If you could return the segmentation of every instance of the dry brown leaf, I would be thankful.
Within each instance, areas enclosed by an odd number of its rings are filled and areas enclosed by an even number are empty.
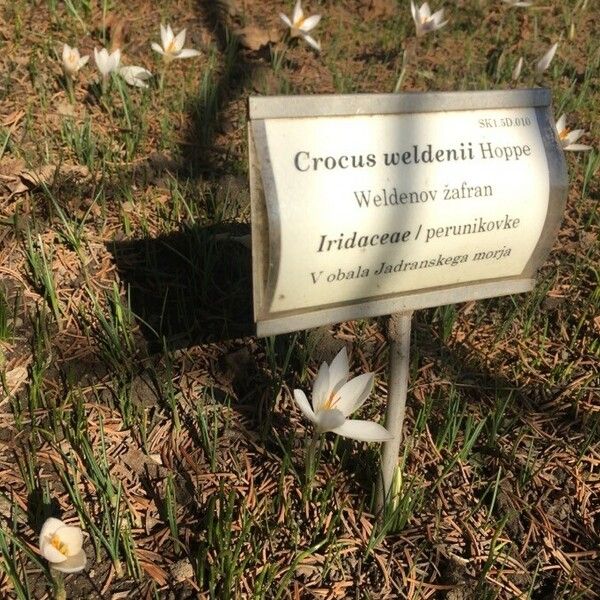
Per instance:
[[[29,189],[19,178],[11,178],[9,177],[5,178],[0,174],[0,186],[6,188],[9,193],[9,199],[14,196],[24,193]]]
[[[20,172],[25,169],[26,166],[24,160],[7,157],[4,157],[0,162],[0,174],[3,178],[8,177],[13,177],[18,178]]]
[[[49,185],[54,178],[57,169],[55,165],[46,165],[34,170],[23,170],[19,175],[22,181],[31,188],[39,187],[41,185]]]
[[[60,174],[64,179],[68,179],[77,183],[82,183],[90,177],[89,169],[85,166],[81,165],[74,165],[64,164],[59,167],[55,165],[45,165],[36,169],[23,169],[17,173],[17,177],[22,185],[18,188],[18,192],[13,190],[13,195],[16,193],[21,193],[29,189],[34,189],[45,185],[49,187]]]
[[[166,470],[162,466],[162,461],[157,461],[155,455],[151,457],[147,455],[139,449],[132,446],[120,457],[120,461],[133,473],[138,476],[150,472],[155,476],[159,476]]]
[[[20,110],[16,110],[5,116],[1,123],[5,127],[13,126],[17,125],[24,116],[26,111]]]
[[[69,102],[59,102],[57,105],[57,113],[62,116],[73,117],[75,116],[75,109],[74,105]]]
[[[24,161],[7,157],[0,161],[0,189],[5,188],[9,193],[9,199],[13,196],[26,192],[29,188],[20,180],[20,174],[25,167]]]
[[[157,565],[149,563],[143,560],[139,560],[140,564],[142,568],[150,578],[154,580],[159,586],[165,586],[168,580],[166,571]]]
[[[6,389],[8,396],[12,396],[17,393],[26,381],[27,381],[28,371],[26,366],[19,366],[12,369],[5,374],[6,385]]]
[[[184,558],[171,565],[169,570],[171,575],[176,583],[180,583],[188,579],[192,579],[194,576],[194,570],[192,565],[189,559]]]

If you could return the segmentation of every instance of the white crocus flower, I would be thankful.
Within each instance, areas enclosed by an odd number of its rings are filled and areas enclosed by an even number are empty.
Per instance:
[[[120,49],[117,49],[110,54],[104,47],[99,52],[95,47],[94,52],[95,63],[103,78],[103,79],[107,78],[110,73],[117,71],[120,63],[121,55]]]
[[[542,57],[536,64],[535,71],[540,74],[547,70],[551,63],[557,50],[558,46],[558,42],[553,44],[550,48]]]
[[[586,132],[583,129],[571,130],[566,127],[566,116],[564,113],[556,123],[556,128],[561,145],[563,150],[574,151],[585,151],[590,150],[593,148],[587,145],[574,143]]]
[[[56,518],[49,518],[44,523],[41,530],[39,546],[42,556],[47,560],[53,569],[66,573],[73,573],[78,572],[85,568],[87,559],[85,553],[82,548],[83,540],[83,535],[82,531],[79,527],[69,526]]]
[[[315,28],[321,20],[321,15],[318,14],[307,17],[304,16],[304,12],[301,6],[301,0],[297,0],[292,15],[291,19],[281,12],[279,16],[281,19],[290,29],[290,38],[301,37],[312,47],[319,52],[321,48],[320,43],[307,33]]]
[[[512,73],[512,80],[516,82],[519,78],[521,74],[522,69],[524,60],[523,61],[523,57],[520,57],[517,62],[515,67]]]
[[[529,1],[521,0],[503,0],[503,2],[507,4],[511,7],[528,7],[532,6],[533,2]]]
[[[418,38],[426,34],[426,33],[440,29],[448,23],[448,20],[442,22],[444,10],[443,8],[432,14],[428,2],[423,3],[418,9],[413,0],[411,0],[411,8],[412,16],[416,27],[416,31]]]
[[[337,355],[329,367],[325,362],[321,365],[313,387],[312,402],[312,408],[303,390],[294,389],[294,398],[305,417],[315,424],[317,433],[322,433],[330,431],[342,436],[361,441],[374,442],[381,442],[391,440],[392,436],[383,426],[371,421],[346,419],[349,415],[359,409],[368,397],[373,387],[374,377],[372,373],[366,373],[348,381],[349,375],[348,357],[344,347]]]
[[[129,85],[141,88],[148,88],[146,81],[152,77],[152,73],[143,67],[137,66],[125,66],[120,68],[118,72]]]
[[[192,49],[187,49],[183,48],[185,41],[186,33],[186,29],[181,30],[175,37],[173,30],[170,25],[163,26],[161,23],[160,29],[162,46],[155,42],[151,42],[152,49],[162,55],[164,60],[168,63],[175,59],[189,58],[200,55],[199,51]]]
[[[65,73],[71,77],[75,77],[80,69],[88,62],[89,56],[80,56],[79,50],[75,47],[71,48],[68,44],[63,44],[62,61],[62,65]]]

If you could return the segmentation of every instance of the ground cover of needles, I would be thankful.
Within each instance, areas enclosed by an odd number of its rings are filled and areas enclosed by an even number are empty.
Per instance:
[[[357,416],[381,422],[385,409],[387,354],[385,318],[361,321],[269,339],[252,337],[250,251],[238,240],[249,233],[246,110],[249,95],[500,89],[541,85],[551,88],[556,116],[566,112],[570,129],[586,129],[580,141],[597,148],[600,135],[600,6],[593,0],[539,0],[531,7],[511,7],[499,0],[460,0],[444,3],[448,25],[417,39],[409,2],[389,0],[309,0],[304,11],[324,16],[311,34],[322,43],[320,55],[301,38],[289,39],[278,13],[292,14],[293,2],[268,0],[1,1],[0,8],[0,598],[53,598],[61,585],[37,550],[43,520],[52,515],[84,529],[88,568],[63,578],[68,598],[333,598],[554,599],[597,598],[600,587],[600,331],[598,150],[567,153],[571,189],[562,227],[533,293],[421,311],[414,316],[408,409],[398,503],[382,524],[374,516],[373,489],[380,447],[326,435],[313,485],[305,483],[305,448],[312,431],[291,398],[294,387],[310,392],[317,369],[347,344],[352,373],[375,372],[375,391]],[[143,66],[155,75],[147,89],[132,87],[114,76],[103,94],[93,57],[73,81],[72,99],[59,61],[65,41],[87,55],[102,47],[121,48],[123,64]],[[167,64],[150,47],[162,23],[187,30],[186,45],[201,55]],[[557,41],[557,54],[544,74],[534,75],[534,64]],[[515,83],[511,76],[521,55],[524,69]]]

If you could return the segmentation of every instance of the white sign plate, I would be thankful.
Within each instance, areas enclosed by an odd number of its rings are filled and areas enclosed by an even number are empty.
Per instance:
[[[553,117],[534,92],[525,106],[465,106],[461,109],[407,111],[402,109],[402,95],[371,97],[371,112],[323,115],[322,104],[317,115],[288,116],[290,106],[270,117],[252,119],[251,137],[253,160],[260,172],[253,182],[253,254],[258,254],[254,272],[255,316],[264,334],[302,328],[301,315],[310,316],[305,327],[337,320],[334,308],[340,306],[339,320],[348,319],[353,305],[359,317],[421,307],[424,301],[415,297],[430,289],[439,291],[433,305],[480,297],[507,294],[532,288],[532,278],[548,250],[561,217],[566,183],[562,153],[553,133],[548,133]],[[377,98],[385,100],[383,114],[377,112]],[[456,101],[456,94],[436,94],[449,99]],[[399,110],[388,112],[390,99]],[[524,92],[503,92],[510,97]]]

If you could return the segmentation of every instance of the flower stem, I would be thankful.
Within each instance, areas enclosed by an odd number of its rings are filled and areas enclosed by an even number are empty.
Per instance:
[[[69,100],[71,104],[75,104],[75,95],[74,90],[73,79],[70,74],[66,74],[65,76],[67,91],[69,98]]]
[[[51,568],[50,571],[52,579],[53,585],[53,596],[54,600],[67,600],[63,574]]]
[[[121,561],[117,558],[117,559],[113,560],[113,565],[115,570],[115,574],[118,579],[120,579],[124,576],[124,572],[123,567]]]
[[[305,493],[307,498],[310,498],[311,494],[313,481],[318,467],[322,438],[319,432],[315,429],[313,435],[307,439],[305,454]]]
[[[164,83],[165,75],[167,68],[166,64],[164,64],[161,71],[159,82],[159,90],[162,94]]]

